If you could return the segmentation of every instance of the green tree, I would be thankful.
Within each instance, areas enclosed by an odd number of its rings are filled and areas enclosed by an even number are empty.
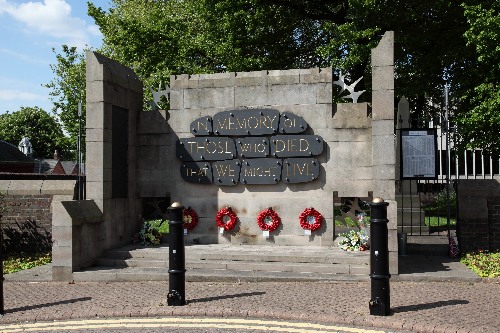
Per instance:
[[[104,54],[134,69],[143,81],[146,89],[146,99],[150,100],[149,87],[156,89],[161,83],[167,84],[171,74],[187,74],[331,66],[335,69],[350,73],[353,79],[365,76],[358,89],[370,88],[370,53],[385,31],[395,31],[395,48],[396,98],[407,97],[415,115],[421,118],[442,116],[444,108],[443,90],[446,84],[450,87],[452,120],[459,125],[459,139],[463,144],[496,152],[498,145],[496,137],[485,133],[498,133],[496,113],[498,105],[498,52],[495,48],[498,34],[498,0],[484,4],[478,0],[464,0],[465,4],[447,0],[184,0],[175,1],[114,0],[107,12],[89,3],[88,11],[104,34]],[[84,57],[64,48],[63,58],[58,58],[60,68],[64,69],[53,86],[55,96],[63,96],[65,101],[69,101],[70,92],[83,91],[80,63]],[[75,103],[55,105],[62,110],[71,109],[72,115],[76,113]],[[370,101],[369,91],[362,97]]]
[[[56,55],[57,63],[50,66],[54,74],[54,79],[49,83],[44,86],[51,89],[50,95],[54,106],[52,110],[59,118],[65,131],[69,136],[69,143],[72,148],[76,150],[79,131],[79,126],[81,126],[82,142],[84,142],[85,128],[85,107],[86,85],[85,59],[84,54],[78,52],[76,47],[69,47],[63,44],[62,49],[62,53],[56,53],[55,49],[52,50]],[[78,104],[80,100],[82,103],[82,115],[81,120],[78,116]],[[84,150],[85,145],[81,144]]]
[[[500,131],[500,49],[499,45],[500,35],[500,1],[496,0],[473,5],[464,5],[465,13],[469,28],[465,34],[468,45],[474,47],[477,53],[478,64],[475,72],[471,79],[472,86],[461,96],[464,104],[471,108],[469,112],[460,113],[457,117],[458,131],[463,145],[469,148],[483,148],[495,155],[500,155],[500,142],[498,135]]]
[[[17,146],[24,135],[30,140],[33,147],[34,157],[45,158],[53,158],[55,150],[59,151],[62,158],[67,157],[69,153],[68,139],[64,135],[61,126],[55,117],[38,107],[21,107],[20,110],[12,113],[0,114],[0,138],[5,141]]]

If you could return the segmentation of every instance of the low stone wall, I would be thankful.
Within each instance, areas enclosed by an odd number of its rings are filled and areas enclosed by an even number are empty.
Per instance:
[[[92,265],[94,258],[100,255],[103,250],[107,249],[105,235],[104,215],[93,200],[64,201],[62,197],[56,196],[53,202],[52,208],[54,212],[53,225],[53,232],[54,242],[52,248],[53,262],[52,267],[53,281],[73,281],[72,273],[73,272]]]
[[[499,181],[494,179],[488,180],[460,180],[458,184],[458,198],[459,210],[458,214],[459,218],[458,223],[458,240],[462,253],[481,250],[494,251],[500,250],[500,185]]]

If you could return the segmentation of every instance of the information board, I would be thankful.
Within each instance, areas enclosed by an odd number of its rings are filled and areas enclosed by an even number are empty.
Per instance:
[[[438,174],[437,153],[436,129],[401,129],[400,132],[401,138],[400,143],[401,161],[400,165],[401,173],[401,179],[437,179]]]

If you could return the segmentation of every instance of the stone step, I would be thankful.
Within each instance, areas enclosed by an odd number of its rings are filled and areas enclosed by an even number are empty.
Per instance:
[[[298,272],[336,274],[369,274],[369,268],[368,263],[354,264],[345,263],[329,264],[305,263],[289,263],[283,262],[278,265],[274,262],[250,262],[242,261],[220,260],[215,261],[209,260],[199,260],[197,261],[186,261],[184,266],[188,269],[221,270],[244,271],[293,272]],[[147,268],[168,270],[168,260],[152,260],[134,259],[118,260],[99,258],[96,262],[96,266],[120,268],[130,267],[139,268]]]
[[[407,240],[406,251],[407,255],[432,256],[447,256],[449,253],[449,241],[447,235],[430,235],[416,236],[408,235]]]
[[[205,282],[209,281],[218,282],[253,282],[276,281],[287,281],[291,282],[298,281],[304,282],[309,281],[367,281],[370,279],[368,274],[325,274],[306,272],[299,273],[295,272],[234,271],[224,270],[211,270],[187,269],[185,276],[186,282]],[[151,268],[147,269],[141,268],[123,268],[123,269],[104,267],[93,267],[84,271],[73,273],[74,282],[123,282],[127,281],[131,282],[140,281],[168,281],[170,277],[166,269]]]
[[[246,246],[217,245],[194,245],[185,247],[185,254],[186,280],[218,281],[222,278],[229,280],[268,281],[280,279],[303,281],[304,280],[347,280],[351,279],[360,280],[367,279],[369,275],[369,251],[359,252],[346,252],[337,247],[318,247]],[[74,272],[74,281],[137,281],[164,280],[168,279],[169,250],[168,246],[152,247],[145,247],[134,245],[130,245],[119,249],[107,251],[95,262],[96,266],[81,272]]]
[[[235,261],[258,262],[308,263],[327,264],[336,264],[340,263],[355,264],[362,264],[366,262],[368,256],[368,252],[346,252],[336,247],[323,248],[317,249],[315,248],[303,247],[299,249],[287,247],[286,251],[274,251],[260,247],[245,246],[244,252],[241,247],[237,247],[217,249],[211,246],[197,245],[185,247],[185,254],[186,262],[191,261],[191,262],[203,260],[208,261],[213,261],[230,260]],[[120,261],[133,259],[167,261],[169,257],[168,246],[152,247],[127,246],[119,249],[106,251],[99,260],[105,260],[108,262],[115,260]]]

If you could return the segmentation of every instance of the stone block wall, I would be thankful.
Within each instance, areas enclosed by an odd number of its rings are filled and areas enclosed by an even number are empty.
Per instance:
[[[346,141],[330,134],[337,123],[351,122],[350,136],[357,137],[358,153],[364,150],[369,157],[371,150],[366,104],[339,106],[335,117],[332,108],[332,69],[316,69],[268,71],[206,75],[183,75],[171,77],[171,106],[168,123],[164,130],[167,140],[165,144],[149,147],[167,155],[169,168],[164,170],[161,180],[173,201],[177,201],[196,210],[200,219],[198,227],[189,233],[187,240],[209,243],[263,244],[296,245],[300,244],[333,245],[333,198],[332,181],[341,174],[345,174],[345,169],[331,153],[331,145],[341,146],[345,151],[354,152]],[[317,158],[321,164],[319,179],[310,183],[265,185],[238,185],[229,187],[188,183],[182,179],[179,171],[181,162],[175,157],[175,141],[180,138],[191,137],[190,123],[199,117],[210,116],[225,110],[241,110],[265,108],[291,112],[304,118],[309,126],[306,134],[320,135],[325,141],[324,153]],[[314,207],[323,214],[325,220],[322,228],[311,236],[305,236],[299,224],[300,213],[307,207]],[[272,207],[281,216],[281,226],[266,239],[257,225],[256,219],[259,213],[268,207]],[[239,223],[233,231],[220,234],[214,221],[217,211],[229,205],[238,215]],[[370,187],[355,183],[350,186],[361,190]],[[356,113],[359,121],[353,121],[345,114]],[[364,182],[362,173],[356,176]],[[149,193],[141,191],[141,197]],[[337,165],[329,163],[335,160]],[[147,186],[140,185],[141,190]]]
[[[464,253],[481,250],[496,251],[500,250],[500,184],[498,180],[460,180],[458,184],[458,215],[457,230],[459,243],[461,252]]]
[[[99,249],[103,250],[119,246],[130,242],[132,236],[138,229],[140,209],[140,201],[137,195],[136,185],[137,141],[137,118],[143,107],[143,87],[133,70],[97,53],[88,51],[86,55],[86,114],[86,182],[87,198],[93,200],[102,213],[104,222],[100,237],[103,241],[95,244]],[[113,154],[118,151],[122,151],[125,158],[117,166]],[[118,184],[121,190],[125,189],[126,195],[117,196],[113,194]],[[114,180],[123,184],[114,183],[113,174],[119,170],[124,176],[120,179]],[[125,137],[113,138],[116,131],[123,133]],[[112,124],[125,124],[126,128],[114,128]],[[120,123],[115,121],[121,117]]]
[[[394,217],[389,232],[392,240],[390,248],[391,260],[397,263],[396,220],[395,183],[394,112],[393,49],[393,33],[388,33],[372,55],[374,66],[374,80],[378,86],[374,88],[372,117],[366,103],[353,104],[349,103],[332,105],[332,68],[324,68],[172,76],[170,84],[170,111],[150,111],[139,114],[138,131],[138,188],[140,197],[168,197],[196,210],[200,219],[200,225],[189,233],[186,242],[214,243],[301,245],[333,245],[334,237],[334,197],[368,197],[372,194],[390,201],[391,209],[390,216]],[[258,108],[276,109],[281,113],[286,111],[302,117],[309,125],[305,134],[313,134],[321,136],[325,142],[324,151],[318,158],[321,165],[319,178],[313,182],[297,184],[253,185],[220,186],[195,184],[184,181],[180,175],[180,162],[175,156],[175,142],[180,138],[194,137],[190,132],[190,125],[196,118],[212,116],[222,111],[253,109]],[[323,226],[311,236],[305,236],[299,224],[299,214],[307,207],[315,207],[325,218]],[[283,224],[266,240],[256,223],[257,214],[268,207],[272,207],[280,216]],[[234,231],[219,234],[215,222],[217,211],[229,205],[238,215],[239,223]]]

